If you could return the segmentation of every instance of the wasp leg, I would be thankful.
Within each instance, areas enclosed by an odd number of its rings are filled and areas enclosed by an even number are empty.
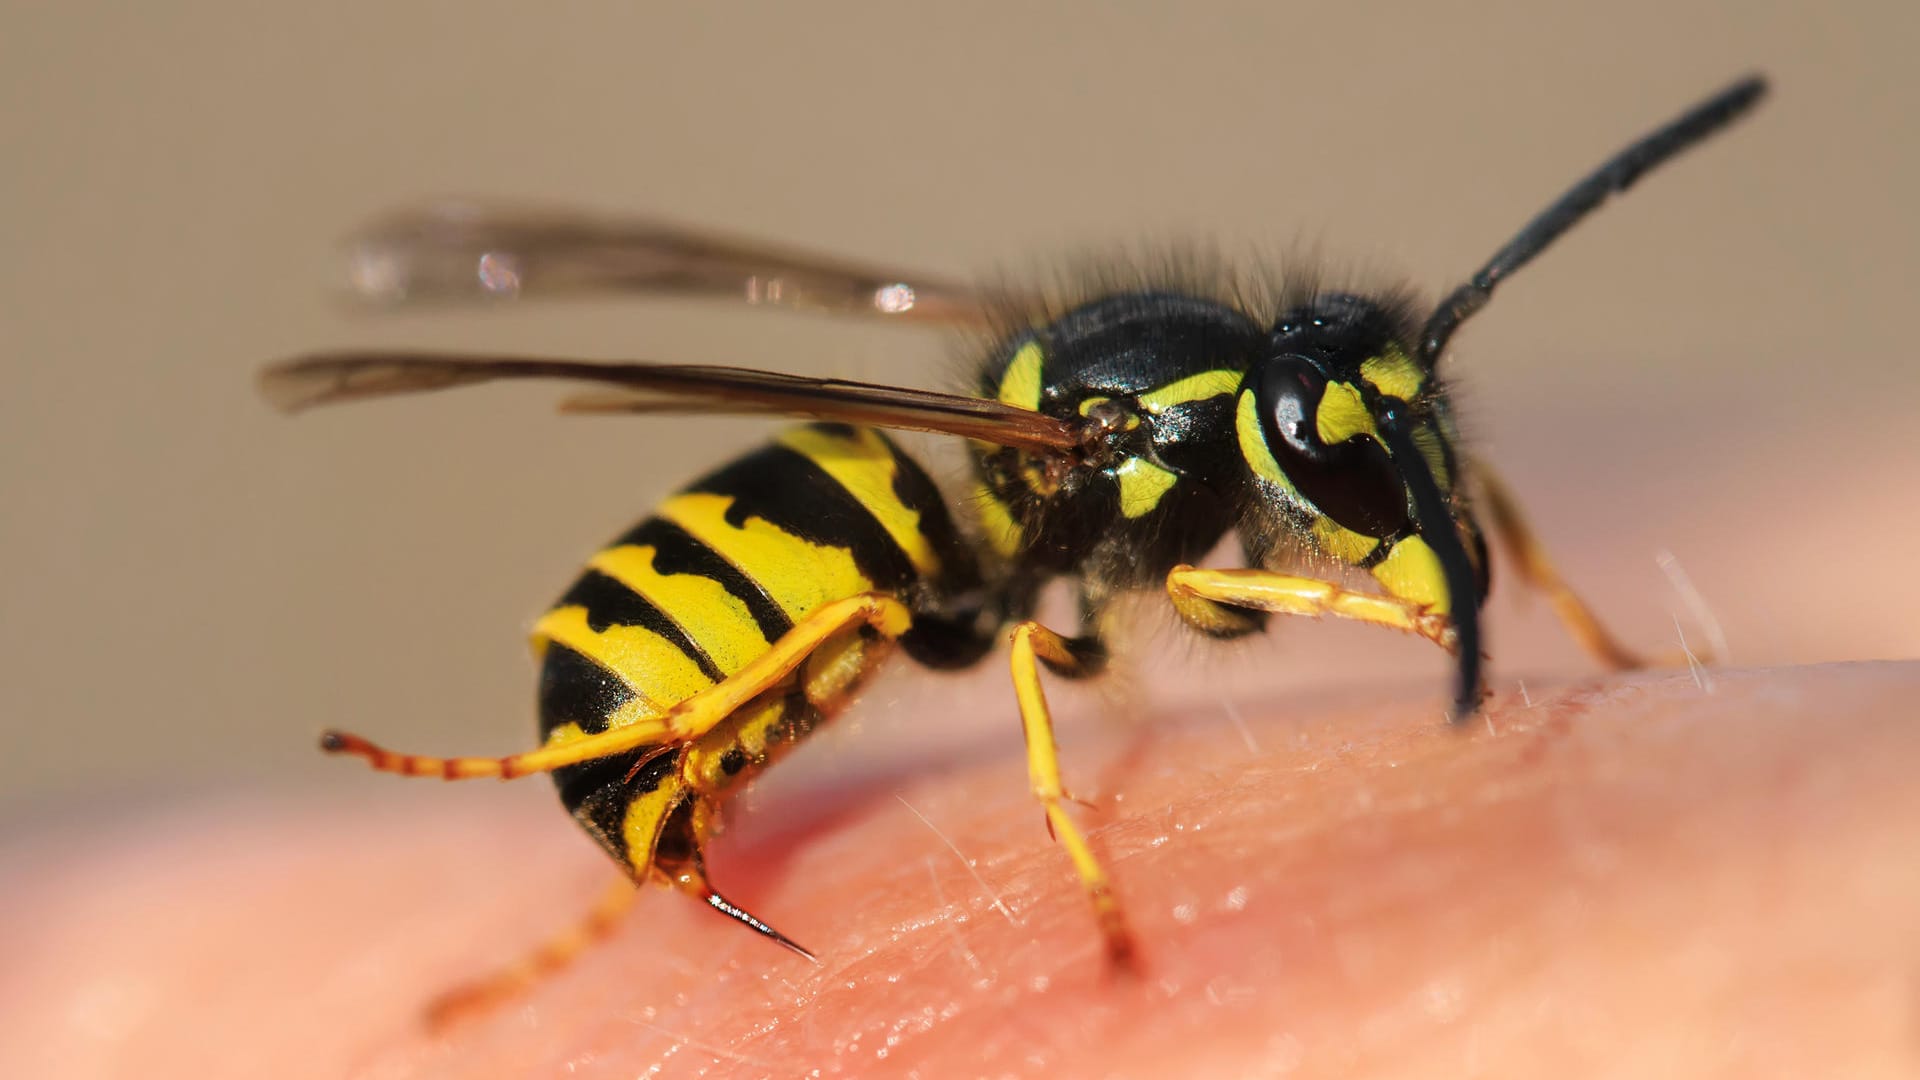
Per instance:
[[[568,966],[584,950],[615,933],[621,918],[632,905],[637,893],[634,883],[624,877],[612,884],[579,923],[550,939],[515,964],[451,990],[435,999],[427,1008],[426,1021],[430,1030],[443,1031],[467,1018],[489,1010],[528,991],[534,985]]]
[[[1418,635],[1454,653],[1458,641],[1446,614],[1414,601],[1350,590],[1334,583],[1255,569],[1202,569],[1182,564],[1168,573],[1165,586],[1179,617],[1203,632],[1222,636],[1242,632],[1249,620],[1235,608],[1274,613],[1313,616],[1333,615]]]
[[[1620,643],[1601,622],[1584,600],[1565,582],[1530,527],[1510,489],[1484,461],[1475,459],[1471,465],[1495,531],[1516,561],[1521,578],[1530,587],[1544,593],[1556,616],[1581,648],[1602,665],[1617,670],[1648,666],[1648,659]]]
[[[1104,660],[1104,651],[1095,643],[1068,639],[1030,619],[1017,625],[1012,633],[1011,674],[1023,724],[1032,790],[1043,806],[1050,832],[1066,849],[1094,909],[1112,961],[1119,966],[1130,966],[1134,955],[1132,936],[1106,873],[1063,805],[1073,798],[1066,792],[1060,772],[1057,743],[1038,668],[1042,662],[1054,673],[1069,677],[1087,674]]]
[[[791,676],[817,648],[844,630],[864,624],[886,638],[898,639],[911,627],[911,614],[903,604],[887,594],[866,593],[825,604],[793,627],[768,650],[722,682],[679,703],[658,717],[643,717],[598,733],[506,757],[437,757],[393,752],[355,735],[329,731],[320,740],[323,751],[361,756],[374,770],[412,776],[436,776],[444,779],[513,778],[579,764],[665,742],[681,743],[703,735],[755,697]]]

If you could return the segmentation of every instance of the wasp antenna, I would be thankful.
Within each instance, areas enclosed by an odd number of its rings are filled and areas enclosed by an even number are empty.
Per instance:
[[[1378,426],[1392,455],[1393,464],[1414,499],[1415,526],[1441,565],[1448,594],[1450,619],[1457,638],[1456,693],[1450,718],[1454,724],[1464,723],[1478,710],[1483,690],[1482,656],[1479,623],[1480,594],[1474,566],[1462,542],[1453,514],[1411,434],[1407,421],[1397,406],[1390,405],[1381,411]]]
[[[1572,187],[1538,215],[1492,257],[1486,265],[1446,297],[1429,317],[1421,335],[1421,360],[1429,367],[1435,365],[1458,326],[1486,305],[1495,286],[1531,260],[1610,197],[1629,188],[1641,176],[1716,133],[1753,107],[1767,92],[1766,78],[1756,74],[1742,79],[1706,99],[1667,124],[1630,144]]]

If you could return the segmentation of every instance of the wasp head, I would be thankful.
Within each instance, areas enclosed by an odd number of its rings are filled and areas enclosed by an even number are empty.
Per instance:
[[[1247,373],[1238,407],[1241,448],[1263,491],[1261,510],[1276,509],[1293,528],[1265,532],[1305,531],[1326,554],[1369,570],[1391,595],[1451,616],[1464,662],[1478,651],[1477,611],[1486,586],[1485,564],[1478,532],[1463,501],[1456,498],[1455,438],[1446,393],[1430,368],[1415,359],[1413,322],[1392,303],[1343,293],[1330,293],[1282,313],[1271,329],[1266,357]]]

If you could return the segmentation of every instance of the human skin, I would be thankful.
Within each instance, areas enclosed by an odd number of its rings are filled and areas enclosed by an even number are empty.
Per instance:
[[[1236,708],[1166,708],[1119,729],[1074,725],[1069,767],[1092,806],[1079,814],[1111,869],[1142,949],[1138,973],[1110,971],[1072,873],[1023,790],[1018,747],[985,741],[941,765],[900,761],[759,797],[714,849],[714,877],[730,895],[820,953],[815,967],[666,890],[648,890],[620,933],[519,1001],[431,1035],[420,1009],[436,994],[507,959],[584,908],[609,871],[531,781],[510,787],[390,781],[320,804],[246,798],[110,827],[78,825],[10,845],[1,931],[0,1072],[11,1076],[795,1075],[1300,1076],[1910,1076],[1920,1069],[1920,788],[1907,775],[1920,757],[1920,662],[1633,674],[1502,691],[1461,731],[1436,721],[1435,687],[1247,699]],[[942,707],[990,709],[991,680],[963,681]]]

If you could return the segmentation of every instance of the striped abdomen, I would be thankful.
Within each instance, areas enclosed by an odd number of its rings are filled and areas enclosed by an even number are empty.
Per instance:
[[[655,715],[734,674],[822,604],[874,590],[903,595],[917,609],[974,580],[971,556],[960,544],[944,502],[926,474],[875,430],[834,425],[798,427],[669,498],[655,513],[591,558],[585,573],[535,627],[534,644],[545,655],[539,702],[542,734],[551,745]],[[797,675],[787,694],[771,693],[692,744],[661,752],[643,750],[559,771],[555,776],[565,806],[615,857],[641,877],[654,863],[655,846],[696,844],[704,816],[696,804],[745,779],[806,735],[834,702],[809,698]],[[856,673],[871,667],[887,643],[844,642],[843,667]]]

